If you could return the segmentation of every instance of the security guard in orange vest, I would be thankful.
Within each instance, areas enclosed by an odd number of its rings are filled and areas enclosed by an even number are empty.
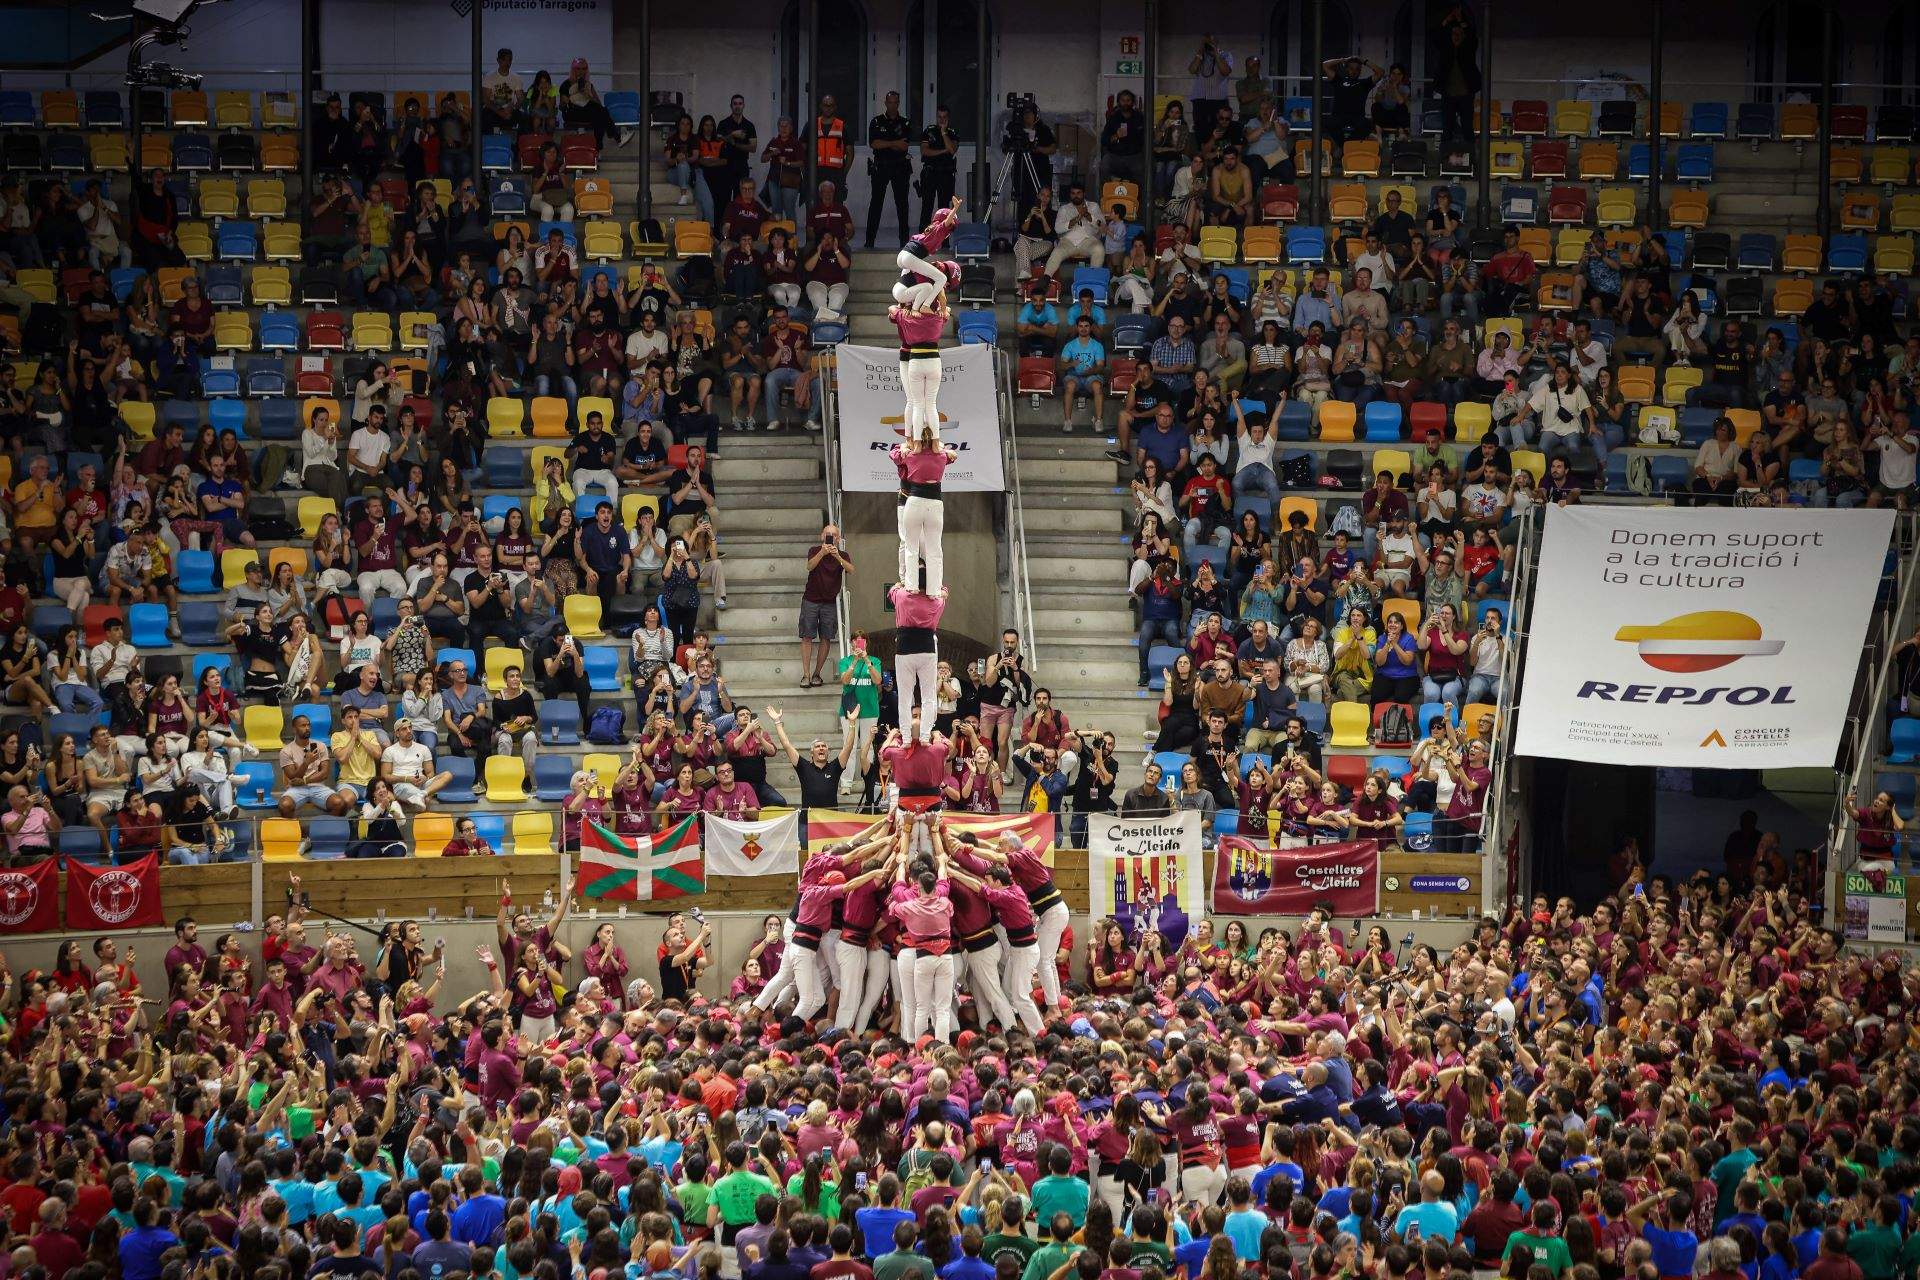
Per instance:
[[[814,148],[819,180],[834,182],[836,191],[843,199],[846,191],[846,175],[849,157],[845,135],[845,122],[836,115],[836,102],[832,95],[824,95],[820,101],[818,113],[809,131],[809,138]]]
[[[890,90],[886,95],[884,112],[872,118],[868,126],[867,138],[872,154],[869,164],[871,191],[866,227],[866,248],[872,250],[888,192],[892,193],[896,207],[901,245],[905,245],[909,236],[907,202],[911,170],[911,146],[913,134],[911,123],[899,112],[900,94]]]

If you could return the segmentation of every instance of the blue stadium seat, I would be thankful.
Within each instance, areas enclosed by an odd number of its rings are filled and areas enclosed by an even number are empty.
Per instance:
[[[1399,841],[1402,847],[1410,851],[1426,851],[1432,848],[1434,817],[1430,812],[1411,811],[1405,814]]]
[[[529,189],[527,179],[509,176],[495,178],[490,185],[489,207],[492,216],[498,218],[522,217],[527,213]]]
[[[246,760],[234,766],[233,773],[237,804],[246,809],[265,809],[277,804],[274,762],[267,760]]]
[[[1689,406],[1679,409],[1679,424],[1682,447],[1696,448],[1712,437],[1714,425],[1720,415],[1718,408]]]
[[[557,230],[561,233],[564,244],[570,249],[577,247],[577,237],[576,224],[571,221],[543,221],[536,226],[531,242],[536,245],[545,243],[550,233]]]
[[[1403,412],[1401,406],[1389,401],[1376,401],[1367,405],[1365,411],[1365,440],[1372,443],[1397,443],[1401,441]]]
[[[225,643],[225,638],[220,632],[221,604],[193,601],[182,601],[179,607],[178,617],[182,643],[194,647]]]
[[[1103,305],[1108,301],[1111,273],[1104,267],[1083,266],[1076,269],[1072,278],[1070,296],[1077,300],[1082,291],[1089,291],[1096,303]]]
[[[1912,808],[1916,797],[1916,786],[1920,781],[1920,776],[1910,772],[1887,771],[1878,774],[1875,781],[1875,791],[1886,791],[1902,809]]]
[[[11,128],[33,128],[38,122],[32,91],[23,89],[0,90],[0,127]]]
[[[1148,688],[1157,692],[1164,688],[1164,680],[1162,672],[1169,669],[1184,651],[1178,646],[1159,644],[1149,649],[1147,663],[1150,676]]]
[[[1420,734],[1424,737],[1429,733],[1435,721],[1447,716],[1447,709],[1445,704],[1437,702],[1421,703],[1418,709],[1418,724]]]
[[[123,303],[127,301],[138,282],[148,274],[142,268],[115,268],[109,274],[111,288],[117,300]]]
[[[268,311],[261,314],[258,335],[258,344],[261,350],[294,351],[300,348],[300,326],[298,318],[288,312]],[[281,380],[284,388],[284,375]]]
[[[79,755],[85,755],[86,744],[93,728],[102,722],[98,715],[77,713],[55,713],[49,717],[47,739],[49,747],[56,745],[63,736],[73,736]]]
[[[59,832],[57,847],[61,854],[91,863],[104,860],[105,852],[98,830],[90,825],[77,824],[66,827]]]
[[[488,134],[482,137],[482,167],[485,172],[509,171],[514,167],[514,143],[511,137],[501,134]]]
[[[177,555],[175,562],[181,590],[188,593],[205,594],[215,590],[214,582],[215,562],[211,552],[183,548]]]
[[[1473,623],[1476,628],[1484,625],[1487,615],[1495,609],[1501,610],[1502,624],[1502,631],[1506,632],[1510,626],[1510,611],[1507,601],[1499,599],[1488,599],[1477,602],[1473,612]]]
[[[1242,752],[1239,764],[1239,775],[1243,780],[1256,764],[1265,769],[1272,769],[1272,757],[1270,753],[1262,752]]]
[[[87,90],[84,95],[84,110],[86,123],[90,129],[119,129],[125,127],[126,121],[124,105],[118,90]]]
[[[603,96],[602,101],[611,121],[618,129],[638,129],[641,125],[641,106],[639,94],[633,91],[610,91]]]
[[[301,432],[300,413],[299,406],[291,401],[283,399],[263,401],[259,407],[259,425],[261,437],[266,440],[297,440]]]
[[[309,718],[312,736],[316,741],[328,742],[335,726],[332,703],[321,702],[294,703],[287,711],[286,722],[289,727],[296,717],[304,715]]]
[[[525,507],[523,499],[516,495],[488,494],[482,500],[482,522],[490,522],[496,519],[504,519],[507,511],[513,509],[520,509],[524,512]]]
[[[583,657],[590,689],[595,692],[616,692],[621,689],[620,674],[620,659],[622,650],[614,646],[600,645],[585,646]]]
[[[567,697],[551,697],[543,700],[538,707],[538,735],[543,743],[551,745],[575,745],[580,742],[581,718],[577,702]]]
[[[198,402],[189,401],[167,400],[161,403],[161,422],[168,425],[181,425],[188,440],[191,441],[203,421]]]
[[[1903,716],[1894,719],[1889,729],[1887,759],[1889,763],[1911,763],[1920,758],[1920,718]]]
[[[1665,455],[1655,456],[1650,465],[1651,476],[1657,491],[1663,493],[1684,491],[1688,484],[1690,469],[1690,459]]]
[[[470,676],[476,680],[483,674],[478,664],[475,651],[469,648],[448,646],[440,649],[436,656],[436,665],[445,667],[456,661],[463,662]]]
[[[384,639],[397,626],[399,618],[396,600],[391,597],[382,595],[366,603],[372,631]]]
[[[1162,786],[1170,786],[1179,779],[1182,767],[1191,759],[1186,752],[1156,752],[1153,756],[1153,762],[1161,767],[1164,777]]]
[[[1706,183],[1714,180],[1715,160],[1712,143],[1682,143],[1676,149],[1675,175],[1681,181]]]
[[[244,403],[234,399],[224,399],[212,403],[209,408],[210,423],[217,434],[232,430],[241,442],[249,440],[246,428],[247,411]]]
[[[39,605],[34,608],[31,626],[33,634],[38,638],[51,644],[56,641],[61,629],[75,623],[74,615],[62,605]]]
[[[569,793],[575,761],[569,756],[552,754],[542,754],[535,757],[532,779],[532,789],[536,798],[547,801],[563,800]]]
[[[1385,754],[1369,757],[1366,767],[1369,773],[1382,772],[1393,778],[1398,778],[1404,775],[1410,766],[1409,756],[1393,754]]]
[[[352,827],[349,819],[333,817],[317,817],[308,821],[306,829],[308,841],[307,857],[316,860],[343,859],[352,837]]]
[[[132,604],[127,613],[131,643],[138,649],[157,649],[169,647],[171,643],[167,634],[170,612],[167,606],[159,604]]]
[[[1777,241],[1770,232],[1744,232],[1739,236],[1735,260],[1737,268],[1744,271],[1771,272],[1777,263]]]
[[[470,792],[476,777],[474,762],[470,757],[449,754],[436,757],[436,763],[439,769],[452,775],[450,781],[444,791],[447,795],[464,796]]]
[[[1239,496],[1234,500],[1233,515],[1236,527],[1244,512],[1253,511],[1262,529],[1272,529],[1274,514],[1274,507],[1271,499],[1262,494],[1247,493]]]
[[[230,355],[201,359],[201,393],[215,402],[213,408],[228,398],[238,397],[241,392],[240,376],[234,360]]]
[[[1848,273],[1863,273],[1867,268],[1869,257],[1868,237],[1863,233],[1834,234],[1828,241],[1828,267],[1830,271]]]
[[[1627,156],[1626,176],[1629,181],[1647,181],[1651,175],[1653,151],[1648,143],[1636,143],[1629,146]]]
[[[205,672],[210,669],[220,669],[226,687],[230,689],[234,688],[235,683],[232,677],[232,668],[235,654],[230,653],[203,653],[195,655],[192,666],[192,685],[197,690],[199,683]]]
[[[259,256],[259,230],[257,224],[249,221],[237,221],[229,220],[221,223],[217,229],[215,239],[216,256],[224,260],[253,260]]]
[[[1313,414],[1312,407],[1302,401],[1291,399],[1281,406],[1275,425],[1275,438],[1280,441],[1305,442],[1312,439]]]
[[[1291,264],[1317,264],[1326,261],[1326,234],[1323,228],[1315,226],[1296,226],[1288,227],[1286,238],[1287,261]]]
[[[975,259],[988,257],[991,249],[991,235],[989,225],[983,222],[961,222],[956,225],[949,238],[949,244],[955,257],[961,259]]]
[[[243,302],[244,279],[240,267],[228,263],[207,265],[202,274],[204,282],[203,291],[208,301],[218,306],[237,306]]]
[[[527,453],[523,450],[500,446],[492,446],[485,450],[482,457],[482,466],[488,488],[512,488],[522,486],[526,480]]]
[[[476,833],[497,854],[505,852],[506,830],[506,816],[498,813],[476,813],[471,816],[476,828]]]
[[[1508,185],[1502,191],[1499,208],[1501,221],[1531,224],[1537,221],[1540,204],[1538,189],[1532,186]]]
[[[1790,461],[1788,473],[1789,484],[1796,487],[1803,484],[1816,484],[1822,480],[1821,460],[1810,458],[1798,458]]]
[[[1609,454],[1604,476],[1604,491],[1610,494],[1626,494],[1631,492],[1627,479],[1627,471],[1628,455],[1621,452],[1613,452]]]
[[[286,395],[287,385],[284,369],[277,355],[247,356],[243,362],[246,395],[250,398],[282,397]]]
[[[1252,286],[1251,273],[1247,267],[1227,265],[1217,267],[1213,273],[1214,277],[1223,277],[1228,281],[1229,295],[1238,302],[1244,303],[1250,298]]]
[[[1693,138],[1714,139],[1725,139],[1728,135],[1729,108],[1725,102],[1710,102],[1698,101],[1693,104],[1690,112],[1689,133]]]
[[[1311,732],[1316,738],[1323,738],[1327,730],[1328,718],[1328,710],[1326,704],[1314,702],[1301,702],[1296,705],[1294,713],[1300,716],[1307,731]]]
[[[962,310],[956,314],[956,334],[960,342],[993,346],[998,344],[998,332],[997,317],[991,310]]]
[[[1112,317],[1111,345],[1115,352],[1144,349],[1151,344],[1151,318],[1145,315],[1128,314]]]

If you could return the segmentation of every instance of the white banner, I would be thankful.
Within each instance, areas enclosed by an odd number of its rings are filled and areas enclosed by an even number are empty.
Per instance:
[[[894,492],[899,488],[898,474],[887,451],[902,440],[906,402],[901,384],[897,349],[842,345],[836,348],[838,367],[838,428],[841,444],[842,488],[858,492]],[[1005,489],[992,349],[980,343],[942,349],[942,377],[938,400],[942,442],[958,450],[958,460],[946,471],[942,487],[953,492],[999,492]]]
[[[1638,765],[1719,768],[1830,766],[1835,756],[1892,525],[1893,512],[1609,506],[1548,507],[1528,640],[1516,750],[1524,755]]]
[[[1162,818],[1124,819],[1109,815],[1090,814],[1088,825],[1090,911],[1095,920],[1114,915],[1125,923],[1152,927],[1164,904],[1175,904],[1193,922],[1207,914],[1205,872],[1202,854],[1202,817],[1197,811],[1187,810]]]
[[[793,811],[779,817],[752,822],[733,821],[710,814],[705,815],[704,847],[707,875],[760,876],[795,874],[799,871],[799,811]]]

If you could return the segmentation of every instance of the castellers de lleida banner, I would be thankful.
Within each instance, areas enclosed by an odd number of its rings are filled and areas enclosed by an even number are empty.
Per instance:
[[[1630,765],[1724,768],[1830,766],[1834,759],[1874,598],[1882,575],[1893,517],[1891,511],[1868,511],[1572,506],[1548,508],[1531,614],[1516,748],[1521,754]]]

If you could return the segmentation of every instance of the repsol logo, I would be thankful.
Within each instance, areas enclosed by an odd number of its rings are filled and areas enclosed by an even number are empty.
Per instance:
[[[1791,686],[1716,686],[1701,688],[1686,686],[1660,686],[1644,684],[1621,684],[1601,681],[1585,681],[1579,688],[1575,697],[1609,702],[1694,705],[1703,705],[1718,702],[1736,706],[1751,706],[1764,704],[1789,705],[1794,703]]]

